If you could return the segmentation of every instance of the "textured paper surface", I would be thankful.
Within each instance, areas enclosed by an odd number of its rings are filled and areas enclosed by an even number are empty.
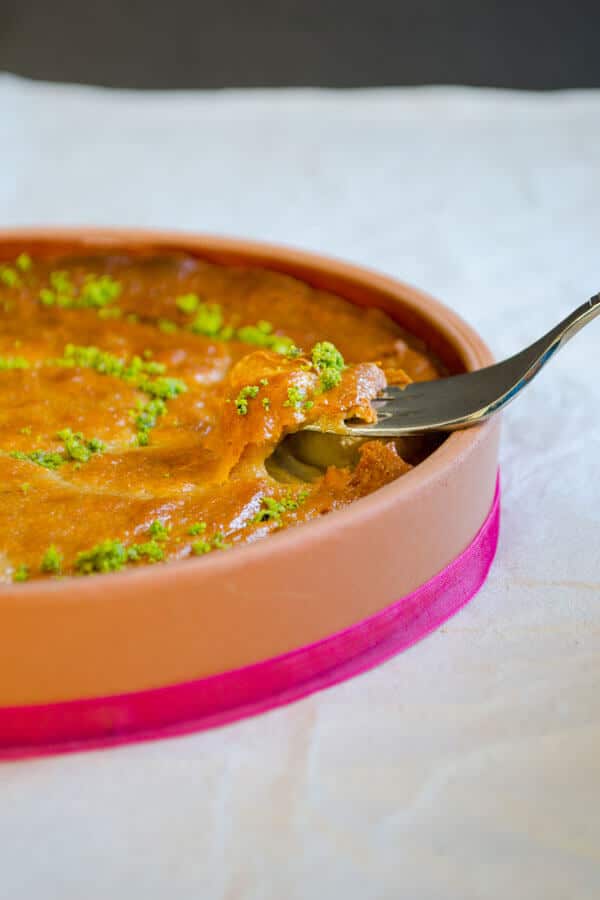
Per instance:
[[[503,449],[503,527],[498,557],[489,580],[475,601],[439,632],[374,672],[289,707],[210,733],[169,741],[0,767],[0,858],[2,893],[14,900],[95,898],[301,900],[311,898],[440,900],[596,898],[600,892],[600,323],[576,338],[505,415]],[[0,198],[3,224],[127,224],[219,232],[287,243],[347,258],[412,281],[454,307],[481,331],[499,357],[535,338],[600,287],[600,91],[537,95],[458,89],[397,89],[357,92],[304,91],[137,94],[31,84],[0,76]]]

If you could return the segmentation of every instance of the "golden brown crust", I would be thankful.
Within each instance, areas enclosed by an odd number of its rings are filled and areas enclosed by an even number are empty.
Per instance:
[[[364,444],[356,468],[330,469],[310,485],[278,483],[269,475],[264,462],[284,436],[318,420],[331,424],[355,415],[373,419],[369,401],[385,384],[437,377],[435,365],[426,354],[408,344],[402,331],[383,313],[358,307],[288,277],[264,270],[217,266],[185,255],[134,258],[99,254],[90,258],[48,259],[0,268],[0,581],[86,571],[78,556],[105,541],[119,542],[132,564],[190,555],[245,542],[345,505],[399,476],[409,468],[390,444]],[[325,388],[309,352],[318,341],[333,341],[347,362],[339,383]],[[192,330],[199,309],[219,318],[217,334],[205,323]],[[106,302],[99,280],[107,276],[116,294]],[[267,320],[273,327],[259,326],[272,337],[261,347],[256,325]],[[61,564],[43,561],[49,547],[55,548]],[[285,340],[301,349],[300,355],[285,355]],[[89,284],[98,289],[87,306],[82,301]],[[68,441],[80,434],[71,457]],[[76,456],[82,441],[84,458]]]

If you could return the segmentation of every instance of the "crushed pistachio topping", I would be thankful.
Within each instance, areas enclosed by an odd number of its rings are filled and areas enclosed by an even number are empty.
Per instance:
[[[15,262],[16,267],[22,272],[26,272],[30,270],[33,264],[33,262],[31,258],[28,254],[23,252],[17,258]]]
[[[261,320],[255,325],[249,325],[238,328],[235,334],[236,339],[244,343],[251,344],[269,349],[292,358],[299,355],[300,351],[296,346],[291,338],[273,333],[273,326],[269,321]]]
[[[140,389],[151,395],[151,399],[145,404],[139,404],[137,410],[132,411],[136,427],[139,446],[147,446],[149,442],[149,432],[156,424],[159,418],[166,414],[167,409],[166,401],[179,395],[186,387],[184,383],[174,378],[161,378],[151,382],[144,382]]]
[[[0,284],[10,288],[21,286],[21,279],[19,273],[25,273],[31,268],[32,260],[26,253],[22,253],[16,259],[13,265],[4,264],[0,265]]]
[[[102,441],[97,438],[93,438],[89,440],[85,439],[81,432],[73,432],[68,428],[62,430],[57,433],[57,438],[64,442],[65,448],[65,453],[68,458],[78,462],[88,462],[93,454],[104,452],[105,447]]]
[[[176,298],[176,305],[179,310],[186,314],[193,314],[198,308],[200,301],[197,295],[198,294],[191,293],[183,295]]]
[[[262,320],[254,325],[247,325],[237,328],[224,324],[224,316],[221,306],[216,303],[208,303],[201,301],[196,294],[190,293],[176,298],[176,305],[179,310],[188,315],[194,315],[194,319],[188,327],[190,332],[223,341],[234,340],[272,350],[283,355],[293,358],[299,355],[300,351],[296,346],[291,338],[274,333],[273,325],[269,321]]]
[[[29,576],[29,570],[27,566],[21,563],[15,570],[13,576],[13,582],[24,582],[28,580]]]
[[[98,316],[102,319],[117,319],[121,317],[123,313],[120,307],[116,306],[112,306],[108,307],[105,307],[98,310]]]
[[[287,395],[287,399],[283,405],[289,408],[300,409],[306,400],[306,394],[304,390],[295,385],[293,385],[288,388]]]
[[[22,369],[28,369],[30,366],[29,362],[24,358],[19,356],[17,357],[0,357],[0,371],[4,371]]]
[[[139,388],[144,392],[155,398],[159,398],[163,400],[168,400],[176,397],[187,390],[186,384],[179,379],[172,377],[160,377],[153,381],[145,380],[139,383]],[[153,363],[147,363],[146,365],[158,366],[163,364]]]
[[[337,386],[341,380],[342,372],[345,367],[344,358],[334,344],[328,341],[324,341],[316,344],[313,348],[311,356],[312,364],[316,370],[320,377],[320,382],[322,391],[327,391]]]
[[[52,470],[56,470],[64,463],[65,459],[64,455],[58,452],[38,450],[35,450],[30,452],[14,451],[10,453],[11,457],[19,460],[32,462],[42,467]]]
[[[63,357],[50,362],[56,365],[90,368],[100,374],[120,378],[152,398],[146,403],[139,401],[136,409],[130,412],[136,427],[139,446],[146,446],[149,441],[149,432],[156,425],[158,418],[166,413],[166,401],[174,398],[187,390],[186,384],[179,379],[162,375],[166,369],[165,364],[135,356],[128,360],[124,360],[111,353],[103,351],[93,346],[76,346],[70,343],[65,349]]]
[[[225,537],[223,532],[219,531],[210,539],[197,541],[192,544],[192,552],[196,555],[203,555],[214,550],[224,550],[229,549],[231,545],[225,542]]]
[[[87,575],[95,573],[105,573],[122,569],[127,561],[127,549],[121,541],[108,539],[96,545],[89,550],[81,552],[76,556],[75,567],[80,574]]]
[[[55,545],[50,545],[43,556],[40,568],[42,572],[52,574],[59,574],[62,566],[62,557]]]
[[[106,306],[111,303],[119,297],[122,289],[120,283],[113,279],[108,275],[95,276],[93,275],[87,275],[80,292],[79,301],[83,306],[97,308],[101,308]]]
[[[160,562],[165,558],[165,552],[162,544],[169,536],[170,530],[162,523],[157,520],[150,527],[151,540],[128,546],[120,540],[105,540],[89,550],[79,553],[76,559],[75,568],[81,574],[86,575],[121,570],[130,562],[137,562],[145,559],[150,562]],[[192,545],[193,552],[198,555],[218,549],[227,549],[230,545],[226,544],[223,533],[218,531],[209,541],[199,541]],[[195,523],[198,528],[198,532],[194,528],[194,534],[205,530],[205,523]]]
[[[248,400],[256,397],[260,389],[258,385],[247,385],[241,389],[235,401],[236,410],[240,416],[245,416],[248,412]]]
[[[170,320],[164,318],[160,318],[157,323],[158,327],[160,331],[166,334],[173,334],[178,331],[178,327],[176,323]]]
[[[89,461],[92,455],[101,452],[105,449],[103,442],[97,438],[85,439],[81,432],[74,433],[68,428],[58,432],[56,437],[64,443],[65,452],[37,450],[28,452],[18,451],[11,452],[10,456],[16,459],[32,462],[40,466],[51,470],[55,470],[68,461],[74,461],[76,465]]]
[[[139,401],[137,410],[132,410],[132,415],[136,429],[138,444],[141,446],[147,446],[149,442],[149,432],[156,424],[158,419],[165,414],[167,409],[165,401],[160,398],[153,398],[146,403]]]
[[[67,271],[52,271],[49,277],[50,287],[42,288],[39,295],[40,302],[46,306],[57,306],[63,308],[80,309],[89,308],[101,310],[107,307],[119,297],[121,292],[121,284],[107,275],[101,275],[87,274],[79,291]]]
[[[194,334],[221,340],[230,340],[234,333],[234,329],[230,326],[225,326],[223,314],[220,304],[202,302],[196,293],[190,293],[178,297],[175,302],[178,309],[186,315],[194,315],[193,321],[187,326],[188,330]]]
[[[21,484],[20,488],[23,494],[26,495],[30,489],[32,484],[25,482]]]
[[[219,337],[223,324],[223,317],[221,307],[217,304],[198,303],[195,317],[189,328],[192,333],[202,335],[209,337]]]
[[[207,527],[205,522],[196,522],[191,525],[188,530],[188,534],[192,536],[196,536],[201,533],[205,532]]]
[[[157,541],[164,541],[168,539],[170,534],[171,528],[159,520],[155,520],[151,525],[149,529],[149,533],[152,538]]]
[[[84,575],[90,575],[96,573],[104,573],[121,570],[130,562],[137,562],[144,559],[150,562],[159,562],[163,560],[165,555],[163,547],[156,539],[128,546],[121,541],[108,539],[98,544],[89,550],[79,553],[75,562],[75,567],[78,573]]]
[[[153,563],[162,561],[165,557],[165,551],[162,545],[170,536],[170,528],[159,520],[155,520],[149,527],[150,540],[129,545],[119,540],[106,540],[98,544],[89,550],[79,553],[75,562],[75,568],[81,574],[86,575],[121,570],[130,562],[134,563],[143,560]]]
[[[127,549],[127,560],[133,562],[139,561],[144,558],[151,562],[158,562],[164,560],[164,551],[158,540],[154,539],[143,543],[135,544]]]
[[[134,356],[131,360],[127,361],[109,352],[103,351],[94,346],[80,346],[69,344],[65,347],[63,357],[52,360],[50,364],[68,367],[80,367],[92,369],[100,374],[113,376],[138,385],[144,380],[143,376],[152,376],[164,373],[166,366],[160,363],[151,361],[144,361],[140,356]]]
[[[270,398],[266,397],[263,397],[261,401],[262,403],[263,408],[267,411],[271,410],[270,409],[271,403]]]
[[[280,526],[282,517],[287,512],[296,510],[306,499],[310,492],[309,488],[300,492],[295,496],[290,492],[280,500],[273,497],[263,497],[261,503],[261,508],[252,519],[255,524],[272,521]]]
[[[28,436],[29,435],[31,435],[32,430],[32,426],[25,426],[20,429],[20,434]]]
[[[211,542],[204,540],[193,542],[192,547],[192,552],[196,555],[203,555],[212,551]]]
[[[6,265],[2,265],[0,268],[0,283],[7,287],[17,287],[20,283],[20,279],[16,270],[10,266]]]

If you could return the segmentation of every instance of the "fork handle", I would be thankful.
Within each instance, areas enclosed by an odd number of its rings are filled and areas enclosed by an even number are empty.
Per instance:
[[[396,437],[433,431],[450,431],[479,424],[509,404],[530,382],[564,344],[593,319],[600,315],[600,294],[596,294],[587,301],[541,338],[515,355],[489,367],[435,381],[411,384],[403,389],[389,388],[377,410],[378,418],[377,423],[366,425],[349,425],[346,433],[366,437]]]
[[[548,333],[540,342],[545,341],[552,343],[553,340],[558,341],[560,346],[568,341],[593,319],[600,314],[600,292],[590,298],[587,302],[583,304]]]

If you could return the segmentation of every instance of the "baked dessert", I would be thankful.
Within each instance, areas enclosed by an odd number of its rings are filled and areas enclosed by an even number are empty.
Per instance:
[[[385,384],[437,378],[442,370],[432,355],[382,311],[364,308],[272,270],[218,265],[184,254],[98,252],[91,255],[32,258],[26,253],[0,264],[0,582],[101,573],[228,550],[343,507],[404,474],[432,449],[423,440],[349,442],[302,430],[308,424],[327,422],[329,428],[351,417],[374,420],[370,401]]]

